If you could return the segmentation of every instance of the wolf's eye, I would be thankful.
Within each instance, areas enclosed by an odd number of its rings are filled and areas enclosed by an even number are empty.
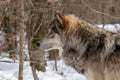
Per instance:
[[[52,33],[53,32],[49,32],[50,36]]]

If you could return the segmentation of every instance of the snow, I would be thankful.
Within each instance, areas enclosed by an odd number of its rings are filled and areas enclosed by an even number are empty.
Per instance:
[[[106,30],[112,32],[116,33],[119,29],[120,31],[120,24],[108,24],[104,25],[104,28],[103,27],[103,25],[102,24],[99,24],[95,26],[98,26],[96,27],[102,28]]]
[[[46,72],[37,71],[38,78],[41,80],[86,80],[85,76],[81,74],[77,73],[78,72],[71,67],[67,66],[66,66],[62,60],[60,60],[56,63],[59,63],[57,64],[58,68],[58,71],[55,71],[54,62],[55,61],[47,61]],[[18,80],[18,75],[19,63],[18,61],[15,63],[14,64],[12,60],[7,58],[2,58],[4,59],[0,60],[0,80]],[[32,74],[31,68],[29,64],[30,63],[26,61],[25,60],[24,65],[23,80],[34,80]]]

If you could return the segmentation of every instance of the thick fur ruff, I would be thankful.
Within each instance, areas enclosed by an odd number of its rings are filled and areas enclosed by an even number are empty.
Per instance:
[[[63,43],[63,57],[66,63],[67,64],[73,67],[79,72],[85,74],[87,78],[87,80],[120,80],[120,34],[117,34],[113,33],[97,28],[94,26],[85,21],[82,20],[73,15],[62,15],[58,14],[56,18],[52,21],[49,27],[50,31],[53,32],[54,32],[60,36],[61,40]]]

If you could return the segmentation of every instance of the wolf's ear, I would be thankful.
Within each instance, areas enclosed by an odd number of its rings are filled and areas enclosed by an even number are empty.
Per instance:
[[[56,18],[55,22],[55,26],[57,33],[61,34],[63,31],[65,27],[64,26],[64,15],[57,12],[55,14],[55,20]]]
[[[49,32],[51,33],[52,32],[56,33],[61,34],[65,28],[64,25],[64,16],[61,14],[57,12],[55,12],[55,16],[53,21],[50,23],[49,28]]]
[[[55,18],[61,23],[59,24],[64,24],[64,20],[63,17],[64,15],[58,12],[55,12]]]

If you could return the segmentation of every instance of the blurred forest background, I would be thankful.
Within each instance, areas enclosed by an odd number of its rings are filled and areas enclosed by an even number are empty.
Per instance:
[[[53,20],[54,16],[56,10],[64,14],[73,14],[80,17],[81,19],[85,20],[90,23],[95,25],[98,24],[103,24],[103,28],[105,24],[112,24],[112,25],[116,24],[120,24],[120,0],[0,0],[0,58],[7,57],[5,56],[12,58],[14,62],[17,60],[21,59],[21,61],[28,60],[30,60],[30,64],[32,68],[32,70],[34,74],[34,78],[36,78],[35,72],[35,69],[45,71],[45,67],[44,54],[41,53],[45,53],[39,49],[40,43],[39,45],[40,40],[42,40],[47,33],[47,28],[50,22]],[[54,49],[51,53],[49,58],[53,60],[57,57],[56,56],[52,54],[54,53],[59,52],[55,50],[54,52]],[[24,56],[24,58],[22,57],[19,56]]]

